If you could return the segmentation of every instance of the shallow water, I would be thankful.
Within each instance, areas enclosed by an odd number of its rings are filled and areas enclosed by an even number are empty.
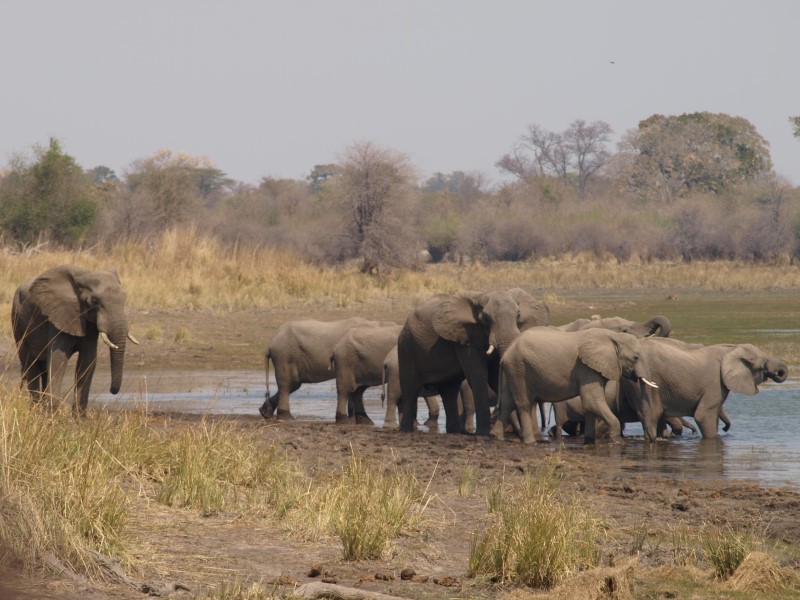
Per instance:
[[[628,423],[625,432],[627,440],[624,444],[609,446],[599,445],[590,451],[608,454],[615,458],[620,471],[635,474],[674,475],[677,479],[715,477],[752,479],[766,485],[787,486],[800,491],[800,437],[796,436],[800,417],[800,380],[790,380],[782,384],[763,385],[757,396],[730,395],[725,405],[734,425],[728,433],[720,432],[719,440],[705,440],[687,430],[683,437],[661,442],[651,448],[643,443],[641,425]],[[145,406],[148,410],[203,414],[257,415],[264,398],[264,374],[260,371],[209,371],[201,372],[165,371],[157,374],[128,374],[123,392],[117,396],[98,394],[92,400],[92,406],[118,410]],[[333,421],[336,407],[335,381],[314,384],[305,384],[289,398],[292,412],[297,419]],[[385,409],[381,404],[379,387],[368,389],[364,397],[367,412],[378,428],[383,425]],[[567,441],[566,451],[586,451],[580,443]],[[419,410],[420,421],[428,416],[422,401]],[[444,414],[442,410],[439,421],[439,431],[444,432]],[[271,380],[270,388],[274,393],[275,385]]]

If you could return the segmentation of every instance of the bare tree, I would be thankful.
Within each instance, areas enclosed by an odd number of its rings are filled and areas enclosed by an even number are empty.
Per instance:
[[[572,172],[576,172],[579,193],[583,195],[589,180],[608,162],[610,155],[605,146],[612,131],[610,125],[602,121],[587,123],[580,119],[575,121],[562,133],[551,132],[535,124],[529,125],[526,133],[522,135],[509,154],[504,155],[496,164],[501,169],[526,182],[530,182],[536,177],[546,175],[554,175],[566,180]]]
[[[349,146],[344,152],[340,162],[341,175],[335,179],[349,212],[348,233],[354,255],[362,260],[361,271],[368,273],[378,273],[382,265],[407,265],[412,262],[418,245],[413,238],[412,213],[414,171],[406,156],[395,151],[379,147],[370,142],[360,142]]]
[[[597,121],[589,123],[579,119],[572,123],[562,136],[566,146],[568,148],[577,171],[579,195],[584,195],[587,183],[591,177],[601,169],[610,160],[610,154],[605,147],[613,130],[607,122]]]

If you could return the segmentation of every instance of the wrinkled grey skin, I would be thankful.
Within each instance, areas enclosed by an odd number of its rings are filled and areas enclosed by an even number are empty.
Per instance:
[[[668,337],[673,329],[668,318],[661,315],[655,315],[645,322],[632,321],[618,316],[605,318],[595,317],[579,319],[557,327],[563,331],[576,331],[593,328],[602,328],[621,333],[627,333],[639,338],[644,338],[653,336]],[[544,403],[548,401],[544,399],[538,402],[541,426],[543,430],[546,426],[546,421],[544,409]],[[561,440],[563,427],[555,427],[555,438],[557,442]],[[565,406],[558,410],[563,413]]]
[[[721,344],[709,346],[685,343],[675,339],[649,338],[642,341],[642,360],[652,375],[648,378],[658,385],[659,389],[623,386],[622,392],[640,417],[647,441],[654,442],[658,432],[659,420],[663,418],[693,416],[704,438],[716,438],[722,406],[730,391],[752,396],[758,392],[758,385],[769,379],[781,384],[788,376],[788,367],[785,362],[764,352],[752,344]]]
[[[398,408],[402,396],[400,391],[399,364],[396,342],[386,355],[384,360],[382,378],[382,399],[386,405],[386,410],[383,427],[393,429],[398,427],[398,420],[397,416]],[[438,422],[440,411],[437,389],[429,387],[424,387],[419,394],[425,399],[428,410],[428,417],[424,424],[429,428],[438,427]],[[474,404],[471,408],[474,415]]]
[[[524,443],[533,443],[537,440],[531,411],[538,399],[543,398],[550,402],[562,402],[579,395],[586,415],[585,443],[595,443],[595,417],[602,419],[608,427],[612,441],[618,441],[621,435],[620,422],[609,407],[616,395],[619,379],[630,378],[636,381],[649,376],[639,358],[640,352],[639,340],[633,335],[615,332],[601,328],[593,328],[569,333],[552,327],[536,327],[521,333],[502,358],[500,368],[500,389],[498,407],[498,418],[492,433],[501,440],[512,412],[516,410],[519,420],[520,434]]]
[[[19,286],[14,295],[12,305],[12,327],[22,367],[22,375],[34,400],[45,400],[55,407],[64,399],[61,390],[68,360],[74,354],[78,354],[76,369],[74,412],[84,416],[87,407],[91,383],[96,366],[98,337],[103,332],[116,348],[110,349],[111,381],[110,393],[118,393],[122,382],[125,348],[129,333],[128,321],[125,312],[125,295],[116,270],[92,271],[73,265],[58,265]]]
[[[399,370],[401,389],[401,431],[412,431],[416,420],[418,394],[427,386],[435,386],[441,395],[446,417],[446,430],[449,434],[462,432],[462,424],[458,409],[458,396],[461,383],[466,379],[474,397],[477,435],[488,435],[490,430],[489,387],[496,388],[496,379],[491,373],[491,363],[501,356],[522,330],[528,327],[549,322],[548,307],[519,288],[509,290],[490,292],[467,292],[453,295],[440,294],[421,301],[410,313],[398,339]]]
[[[368,387],[381,385],[383,381],[384,365],[386,354],[396,348],[398,336],[402,326],[394,324],[380,327],[355,327],[346,332],[334,347],[331,359],[336,378],[337,394],[336,423],[374,424],[366,413],[363,401],[363,394]]]
[[[579,397],[575,397],[563,402],[552,404],[556,423],[550,430],[550,436],[557,437],[556,428],[559,428],[571,436],[576,436],[582,434],[585,424],[585,412]],[[660,437],[666,438],[682,435],[684,427],[690,429],[694,434],[698,430],[683,417],[671,417],[659,423],[658,432]],[[612,402],[610,408],[623,426],[627,423],[641,422],[636,412],[628,403],[626,398],[622,398],[618,396]],[[729,419],[723,408],[720,414],[720,418],[726,425],[723,430],[727,431],[730,425]]]
[[[360,317],[351,318],[327,322],[310,319],[301,319],[288,321],[279,326],[265,353],[265,366],[267,389],[265,400],[259,410],[260,414],[267,419],[273,417],[289,420],[294,418],[290,413],[289,395],[297,390],[304,383],[315,383],[334,379],[335,373],[331,366],[331,357],[334,347],[346,332],[355,327],[375,327],[394,324],[368,320]],[[274,366],[277,389],[276,393],[270,396],[269,391],[269,381],[270,359]]]
[[[578,319],[572,322],[556,327],[563,331],[577,331],[590,328],[602,328],[622,333],[627,333],[640,338],[650,337],[655,335],[659,337],[669,337],[672,330],[671,324],[667,316],[657,315],[644,322],[631,321],[618,316],[605,318],[595,317]]]

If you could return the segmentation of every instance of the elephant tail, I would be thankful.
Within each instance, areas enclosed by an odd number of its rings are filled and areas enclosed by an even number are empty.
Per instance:
[[[265,364],[266,386],[266,395],[267,401],[270,397],[270,383],[269,385],[270,377],[270,360],[271,356],[268,348],[265,354]]]
[[[387,393],[386,386],[387,382],[386,381],[386,366],[385,363],[382,369],[381,386],[381,406],[383,409]]]

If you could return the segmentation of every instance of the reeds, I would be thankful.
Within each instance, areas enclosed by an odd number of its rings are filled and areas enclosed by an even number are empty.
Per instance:
[[[470,576],[483,575],[495,581],[512,582],[539,588],[550,588],[564,580],[569,574],[596,566],[599,561],[599,542],[602,531],[601,522],[575,499],[561,489],[552,464],[546,462],[532,475],[526,475],[521,484],[513,485],[503,482],[490,491],[489,503],[493,521],[485,531],[474,536],[467,571]]]

